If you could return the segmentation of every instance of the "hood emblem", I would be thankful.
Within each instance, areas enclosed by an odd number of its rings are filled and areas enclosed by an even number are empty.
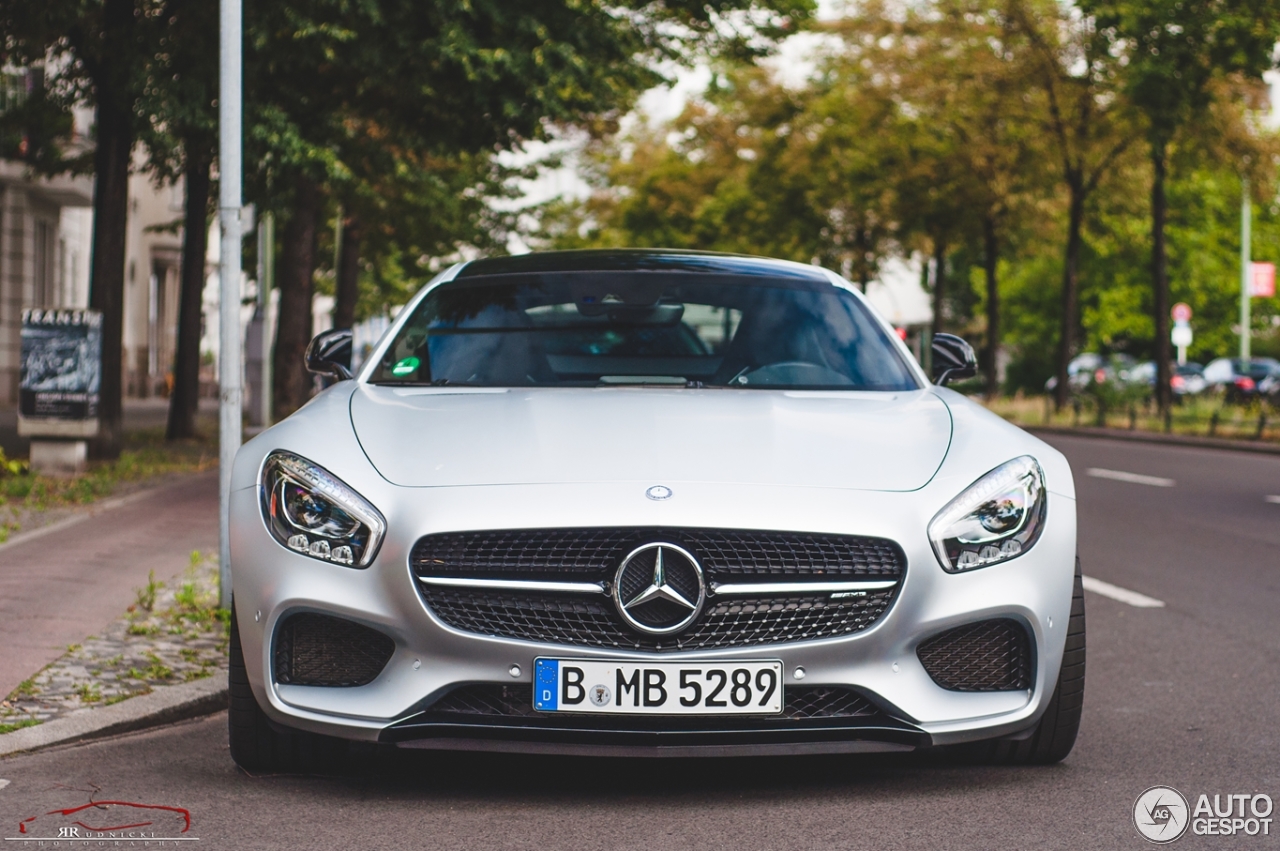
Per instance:
[[[648,488],[645,493],[646,497],[652,500],[659,501],[669,499],[673,494],[671,488],[661,485],[656,485]]]
[[[701,611],[706,595],[706,587],[701,568],[695,558],[683,548],[667,543],[650,543],[635,549],[624,559],[616,574],[612,594],[619,613],[630,626],[647,634],[662,635],[677,632],[689,626]]]

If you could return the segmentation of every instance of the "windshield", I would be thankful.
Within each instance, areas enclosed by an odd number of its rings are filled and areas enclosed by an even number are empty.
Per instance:
[[[371,381],[381,384],[503,386],[583,386],[647,384],[707,387],[872,390],[911,390],[919,384],[885,332],[853,295],[826,282],[726,275],[655,272],[591,272],[475,277],[439,285],[418,305],[374,371]]]

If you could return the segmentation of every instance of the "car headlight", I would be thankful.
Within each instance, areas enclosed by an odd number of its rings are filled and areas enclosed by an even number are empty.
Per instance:
[[[1046,512],[1046,495],[1043,474],[1036,460],[1029,456],[1022,456],[999,466],[982,477],[944,507],[929,524],[928,534],[943,568],[949,572],[960,572],[1008,561],[1029,550],[1037,541],[1043,529]]]
[[[294,551],[323,561],[351,567],[367,567],[375,555],[386,530],[385,520],[377,509],[329,471],[299,456],[278,450],[270,454],[264,463],[261,484],[262,509],[266,523],[272,534],[281,544]]]

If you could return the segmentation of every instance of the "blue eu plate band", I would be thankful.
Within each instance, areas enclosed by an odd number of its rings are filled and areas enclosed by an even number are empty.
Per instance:
[[[535,709],[542,711],[554,711],[558,710],[559,668],[558,660],[542,659],[536,659],[535,664],[534,686],[535,690]]]

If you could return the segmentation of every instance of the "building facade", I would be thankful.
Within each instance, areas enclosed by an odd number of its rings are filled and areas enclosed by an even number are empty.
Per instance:
[[[83,308],[88,306],[93,223],[91,177],[38,178],[23,163],[0,159],[0,407],[16,407],[20,367],[21,314],[24,308]],[[171,388],[180,292],[182,186],[155,187],[145,175],[135,174],[130,177],[123,325],[123,386],[128,397],[166,396]]]

